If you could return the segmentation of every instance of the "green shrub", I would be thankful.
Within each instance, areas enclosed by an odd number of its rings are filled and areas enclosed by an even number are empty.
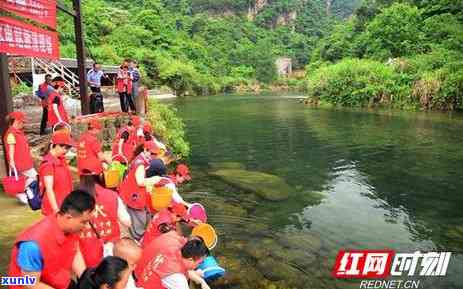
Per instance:
[[[403,102],[407,100],[404,97],[407,91],[407,87],[399,84],[400,75],[394,71],[394,67],[372,60],[347,59],[333,65],[323,66],[311,73],[308,73],[308,83],[307,88],[310,98],[344,106],[365,106],[369,104],[389,104],[395,102]]]
[[[440,69],[424,73],[418,80],[413,83],[413,88],[412,95],[415,101],[420,103],[422,108],[432,110],[454,110],[458,108],[461,109],[463,100],[463,63],[454,65],[454,64],[447,65]]]
[[[397,58],[387,64],[371,60],[346,59],[336,64],[324,64],[314,71],[307,71],[307,89],[312,102],[320,101],[337,105],[350,106],[364,106],[368,104],[386,104],[392,106],[410,109],[419,108],[426,110],[451,110],[463,108],[463,65],[462,56],[458,53],[441,48],[430,53],[417,55],[409,58]]]
[[[154,132],[163,137],[167,144],[172,149],[174,153],[182,158],[184,158],[188,156],[190,152],[190,148],[189,144],[185,139],[185,126],[183,122],[176,114],[176,109],[170,105],[160,103],[153,99],[149,101],[149,111],[147,117],[153,125]]]
[[[32,94],[32,87],[28,86],[26,83],[22,82],[18,83],[20,84],[14,84],[12,87],[12,95],[15,96],[24,93],[28,94]]]

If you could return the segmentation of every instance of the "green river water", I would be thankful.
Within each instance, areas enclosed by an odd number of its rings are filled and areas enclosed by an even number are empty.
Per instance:
[[[185,121],[188,139],[192,149],[189,161],[193,170],[193,181],[182,188],[186,199],[203,203],[208,210],[209,222],[215,226],[219,235],[219,243],[213,252],[228,272],[226,277],[212,285],[212,288],[293,288],[332,289],[359,288],[360,280],[336,280],[330,274],[338,250],[345,248],[356,249],[391,249],[401,253],[411,253],[417,251],[453,251],[446,277],[408,277],[401,280],[418,280],[423,289],[463,289],[463,133],[463,117],[458,115],[379,111],[363,111],[307,108],[294,98],[275,96],[214,96],[175,101],[179,114]],[[288,199],[281,201],[267,201],[250,192],[238,189],[209,174],[217,166],[232,166],[275,175],[288,183],[291,189]],[[0,272],[4,272],[9,257],[11,244],[18,231],[37,216],[17,206],[14,201],[0,198],[0,207],[4,215],[0,219],[0,237],[1,243]]]
[[[401,112],[375,112],[308,108],[289,97],[239,97],[226,96],[191,99],[175,103],[187,127],[187,137],[191,144],[191,162],[195,167],[196,177],[186,190],[200,192],[194,198],[207,204],[211,222],[217,226],[220,238],[216,254],[229,269],[228,279],[219,283],[224,288],[342,288],[359,288],[360,280],[348,282],[331,278],[330,273],[338,250],[342,248],[361,249],[392,249],[402,253],[411,253],[417,251],[453,251],[446,277],[406,278],[402,280],[420,280],[420,288],[432,289],[463,288],[463,135],[463,117],[456,115]],[[249,170],[263,172],[279,176],[294,188],[288,200],[275,202],[264,201],[251,193],[240,191],[206,174],[210,169],[210,162],[239,162]],[[314,191],[324,195],[320,203],[310,197]]]

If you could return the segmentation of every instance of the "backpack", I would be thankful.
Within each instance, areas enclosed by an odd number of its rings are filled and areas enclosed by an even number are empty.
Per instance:
[[[27,197],[28,203],[30,208],[34,211],[41,209],[42,205],[42,201],[44,193],[45,192],[41,192],[38,180],[35,180],[27,187],[25,192]]]
[[[41,86],[43,85],[40,85],[38,89],[38,90],[35,91],[35,96],[36,96],[42,100],[46,100],[48,96],[52,90],[50,86],[47,86],[47,87],[46,91],[41,90]]]
[[[37,180],[35,180],[27,187],[25,192],[28,200],[29,207],[34,211],[41,209],[43,197],[45,193],[45,185],[40,183],[39,180],[39,176],[37,176]],[[42,164],[44,163],[43,161]]]
[[[45,99],[47,95],[47,93],[42,91],[39,86],[39,89],[35,92],[35,96],[36,96],[42,100],[46,100]]]

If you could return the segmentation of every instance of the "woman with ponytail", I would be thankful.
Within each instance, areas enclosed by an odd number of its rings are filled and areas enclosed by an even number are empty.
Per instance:
[[[131,272],[129,268],[128,263],[124,260],[118,257],[109,256],[103,259],[99,265],[95,268],[88,268],[82,275],[78,282],[77,287],[79,289],[124,289],[126,285]]]

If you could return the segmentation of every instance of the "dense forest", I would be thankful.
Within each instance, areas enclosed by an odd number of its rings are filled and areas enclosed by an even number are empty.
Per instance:
[[[350,106],[383,105],[412,109],[416,108],[447,110],[463,108],[463,1],[445,0],[132,0],[94,0],[83,2],[87,51],[92,58],[104,63],[119,63],[125,58],[134,58],[140,63],[146,85],[167,85],[179,94],[210,94],[233,91],[240,86],[281,84],[298,89],[305,89],[312,104],[325,103]],[[75,54],[72,20],[64,15],[58,15],[63,57],[71,57]],[[294,70],[305,71],[305,78],[278,79],[274,63],[277,57],[291,57]]]
[[[156,0],[134,0],[128,1],[114,0],[83,1],[87,53],[99,62],[115,64],[126,58],[138,59],[145,75],[144,79],[147,85],[167,85],[179,93],[206,94],[228,91],[239,85],[251,85],[255,83],[272,83],[276,81],[275,58],[282,56],[287,56],[293,59],[294,68],[303,70],[308,63],[311,53],[321,37],[325,35],[334,24],[347,18],[359,5],[359,0]],[[72,20],[64,14],[59,14],[59,29],[61,34],[62,56],[71,57],[75,55]]]
[[[364,1],[361,7],[357,9],[352,17],[333,26],[328,34],[321,39],[311,53],[310,62],[307,67],[308,89],[310,100],[315,103],[325,103],[348,106],[389,106],[408,109],[443,110],[463,109],[463,1],[445,0],[405,0],[401,1],[383,0]]]

